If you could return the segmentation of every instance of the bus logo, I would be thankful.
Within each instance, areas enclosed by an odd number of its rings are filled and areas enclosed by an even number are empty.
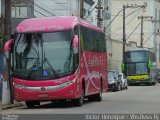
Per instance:
[[[45,91],[45,87],[41,87],[41,90],[44,91]]]

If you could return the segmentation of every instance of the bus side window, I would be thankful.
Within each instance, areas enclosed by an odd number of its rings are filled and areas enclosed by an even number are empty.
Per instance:
[[[74,35],[78,35],[79,38],[79,28],[80,27],[76,26],[74,28]]]
[[[74,57],[74,64],[73,62],[74,66],[74,69],[77,69],[79,62],[79,55],[78,54],[74,54],[73,59]],[[78,35],[78,40],[80,37],[79,38],[80,33],[79,28],[80,27],[76,26],[74,28],[74,35]]]

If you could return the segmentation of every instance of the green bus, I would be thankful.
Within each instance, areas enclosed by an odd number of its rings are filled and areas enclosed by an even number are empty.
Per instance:
[[[127,76],[128,84],[128,85],[135,84],[139,85],[140,84],[155,85],[156,83],[156,62],[155,53],[150,50],[146,48],[141,48],[141,49],[126,51],[124,57],[124,63],[122,65],[122,69],[123,73]]]

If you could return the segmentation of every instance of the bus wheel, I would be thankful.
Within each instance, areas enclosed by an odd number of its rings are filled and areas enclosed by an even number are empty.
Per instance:
[[[25,103],[27,107],[28,108],[32,108],[36,105],[40,105],[40,102],[36,101],[25,101]]]
[[[100,101],[98,102],[102,101],[102,81],[100,87],[100,91],[97,95],[96,93],[96,101]]]
[[[155,80],[152,84],[152,85],[156,85],[156,84]]]
[[[152,82],[148,82],[147,85],[150,86],[152,85]]]
[[[82,94],[80,98],[74,100],[74,101],[77,107],[78,106],[82,106],[82,105],[84,101],[85,91],[83,86],[82,90]]]

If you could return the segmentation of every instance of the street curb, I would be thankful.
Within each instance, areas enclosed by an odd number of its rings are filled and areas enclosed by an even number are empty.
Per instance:
[[[0,112],[2,110],[11,109],[11,108],[24,106],[24,104],[20,103],[17,103],[13,104],[1,105]]]

